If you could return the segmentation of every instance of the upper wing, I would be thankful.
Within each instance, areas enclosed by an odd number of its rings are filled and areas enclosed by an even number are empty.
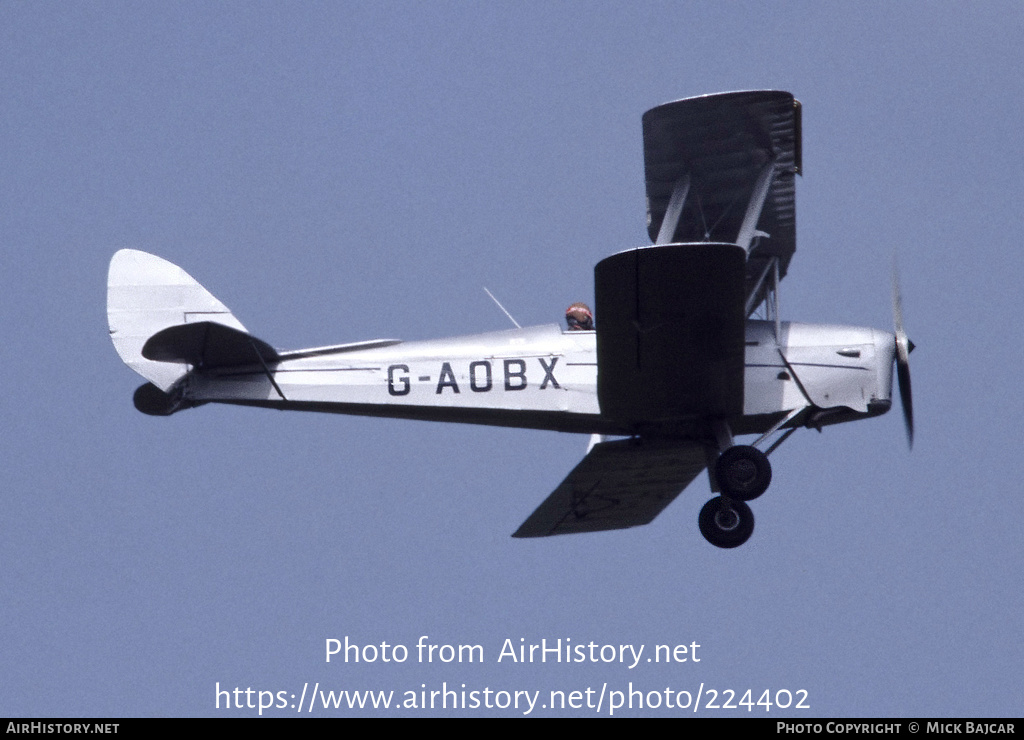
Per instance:
[[[597,444],[558,487],[533,513],[512,536],[523,538],[627,528],[649,523],[705,468],[707,454],[700,444],[683,441],[626,439]]]
[[[708,95],[671,102],[649,110],[642,116],[649,234],[655,243],[702,242],[733,242],[748,251],[746,279],[749,306],[756,307],[765,291],[761,278],[775,257],[781,279],[795,250],[795,176],[801,169],[800,105],[790,93],[778,91],[751,91]]]

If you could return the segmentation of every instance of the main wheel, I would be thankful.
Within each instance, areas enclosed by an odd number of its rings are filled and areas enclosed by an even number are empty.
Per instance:
[[[754,527],[754,518],[750,507],[744,502],[735,500],[729,501],[721,497],[715,497],[706,502],[699,515],[699,527],[702,534],[711,544],[721,548],[733,548],[744,544],[752,534]]]
[[[772,478],[771,466],[766,455],[753,446],[737,445],[723,451],[715,464],[715,474],[723,495],[744,501],[749,501],[755,499],[767,490]]]

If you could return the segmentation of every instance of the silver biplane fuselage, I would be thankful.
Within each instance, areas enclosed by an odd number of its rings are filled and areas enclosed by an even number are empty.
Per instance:
[[[564,331],[554,324],[436,340],[389,343],[369,349],[357,349],[282,360],[273,367],[274,386],[259,363],[188,374],[183,378],[182,394],[194,403],[214,402],[385,417],[482,424],[623,437],[656,431],[663,435],[693,436],[711,428],[704,418],[670,418],[642,426],[602,416],[597,394],[596,331]],[[781,342],[776,342],[773,322],[752,320],[746,325],[743,413],[728,421],[734,434],[763,434],[792,411],[816,408],[802,423],[813,426],[877,415],[889,409],[891,400],[894,335],[871,328],[781,322]]]
[[[891,408],[894,360],[898,368],[908,431],[912,432],[907,355],[911,346],[902,330],[898,297],[894,297],[896,333],[857,327],[786,322],[779,320],[777,290],[795,249],[795,176],[800,170],[800,106],[788,92],[757,91],[690,98],[654,108],[643,117],[650,246],[616,253],[595,267],[595,330],[566,332],[554,324],[431,341],[377,340],[282,352],[250,334],[228,309],[181,268],[147,253],[123,249],[112,258],[108,279],[108,316],[113,344],[126,364],[149,380],[135,392],[135,406],[149,415],[164,415],[210,402],[286,409],[541,429],[594,435],[584,458],[514,534],[523,537],[617,529],[648,523],[705,469],[712,490],[722,494],[708,501],[698,518],[702,534],[717,547],[738,547],[753,533],[753,516],[746,502],[764,493],[772,478],[767,456],[797,428],[822,426],[878,415]],[[735,435],[760,434],[752,444],[735,444]]]

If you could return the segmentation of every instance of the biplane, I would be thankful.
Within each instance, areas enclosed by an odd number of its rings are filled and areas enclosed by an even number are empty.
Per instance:
[[[796,431],[877,416],[891,408],[894,362],[897,367],[908,439],[912,441],[913,427],[908,358],[912,346],[903,330],[898,290],[894,279],[894,331],[781,321],[777,293],[795,251],[795,177],[801,172],[801,107],[790,93],[777,91],[748,91],[701,96],[664,104],[647,111],[642,118],[649,235],[653,244],[613,254],[595,265],[594,329],[570,330],[548,325],[428,341],[382,339],[284,351],[249,333],[227,308],[179,267],[148,253],[124,249],[113,256],[108,275],[108,316],[111,339],[122,361],[149,381],[135,391],[135,408],[149,415],[165,415],[209,403],[539,429],[592,435],[584,458],[512,535],[534,537],[626,528],[649,523],[706,469],[713,496],[699,513],[699,530],[711,544],[727,549],[745,543],[755,528],[749,503],[767,490],[773,473],[767,456]],[[735,442],[742,435],[758,435],[750,445]]]

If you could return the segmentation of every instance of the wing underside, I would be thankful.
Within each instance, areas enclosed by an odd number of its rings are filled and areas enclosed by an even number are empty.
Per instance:
[[[648,524],[706,467],[706,455],[703,445],[693,442],[670,440],[644,440],[624,439],[597,444],[556,489],[533,513],[512,536],[522,538],[619,529]]]

